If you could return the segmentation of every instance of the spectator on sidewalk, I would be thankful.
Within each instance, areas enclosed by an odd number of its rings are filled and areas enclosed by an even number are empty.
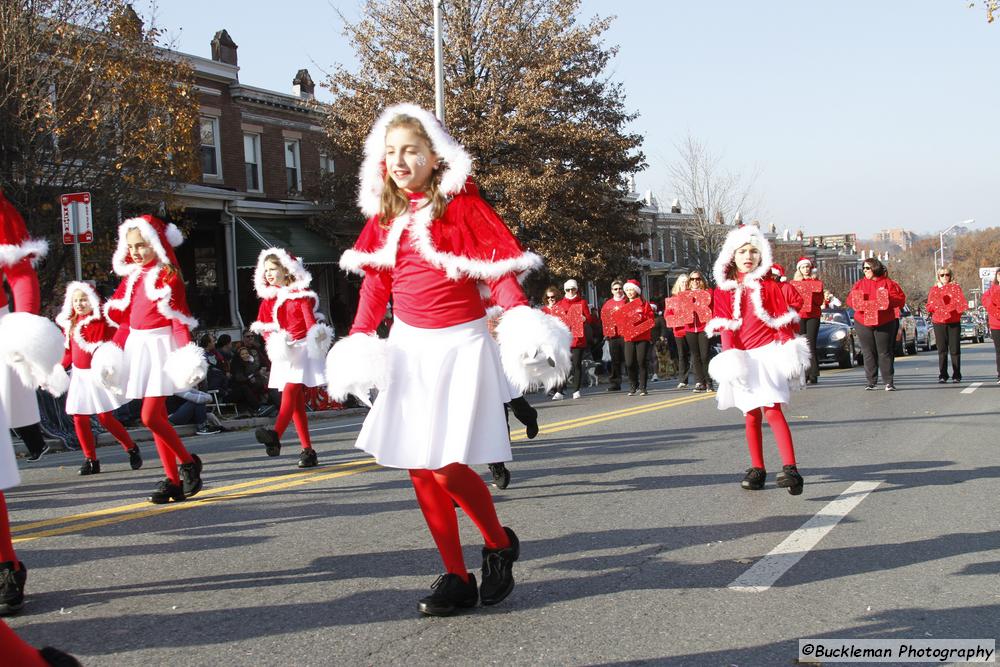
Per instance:
[[[238,408],[243,405],[251,412],[257,412],[266,400],[267,396],[267,377],[262,370],[258,356],[248,347],[240,345],[231,365],[229,401],[236,403]]]
[[[218,434],[222,431],[221,426],[214,414],[208,412],[207,405],[212,399],[211,395],[197,389],[190,389],[178,393],[167,399],[168,419],[175,426],[189,424],[195,424],[197,428],[195,434],[200,435]]]

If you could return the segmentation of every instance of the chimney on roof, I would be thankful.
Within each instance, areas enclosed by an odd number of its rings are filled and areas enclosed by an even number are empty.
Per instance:
[[[235,66],[238,64],[237,53],[238,46],[235,43],[227,31],[224,29],[216,32],[211,43],[212,60]]]
[[[681,206],[679,198],[675,198],[672,202],[671,207],[671,213],[677,214],[681,214]]]
[[[292,94],[304,99],[310,100],[314,98],[314,93],[315,85],[307,69],[299,69],[293,80]]]

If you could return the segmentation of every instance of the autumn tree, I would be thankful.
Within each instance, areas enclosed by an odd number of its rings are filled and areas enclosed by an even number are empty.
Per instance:
[[[689,135],[677,146],[678,158],[668,166],[668,175],[673,193],[679,199],[685,211],[692,214],[683,224],[686,235],[698,241],[712,257],[718,254],[726,235],[738,216],[753,217],[756,205],[752,198],[756,175],[746,176],[726,168],[723,164],[721,155],[712,151],[706,143]]]
[[[644,167],[640,136],[626,132],[625,126],[637,116],[626,110],[621,85],[611,81],[604,71],[617,51],[600,43],[610,19],[577,23],[580,0],[448,0],[443,3],[443,25],[446,125],[474,158],[476,183],[525,246],[545,257],[549,271],[557,275],[601,279],[628,271],[630,242],[637,239],[637,204],[626,202],[627,178]],[[327,83],[333,94],[327,126],[332,151],[348,169],[338,169],[328,194],[340,213],[356,225],[357,172],[363,140],[382,107],[407,100],[434,109],[432,1],[366,0],[358,23],[345,22],[345,34],[353,44],[359,64],[357,72],[338,66]]]
[[[23,214],[33,235],[59,240],[61,226],[57,195],[84,189],[93,193],[96,244],[85,248],[85,259],[96,260],[106,273],[111,241],[121,210],[135,204],[158,203],[181,182],[197,179],[196,124],[198,113],[193,69],[176,55],[158,46],[160,30],[145,26],[129,5],[119,0],[5,0],[0,2],[0,187]],[[44,290],[53,289],[71,254],[61,243],[54,242],[40,276]]]

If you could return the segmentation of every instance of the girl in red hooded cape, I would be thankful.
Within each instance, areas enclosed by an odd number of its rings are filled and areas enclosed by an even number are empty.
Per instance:
[[[470,179],[472,159],[430,113],[410,103],[387,108],[376,122],[366,142],[360,187],[360,204],[369,219],[354,247],[343,254],[340,267],[364,275],[358,310],[349,336],[332,347],[327,362],[328,393],[337,401],[351,392],[367,403],[372,385],[380,391],[355,445],[373,455],[380,465],[408,470],[420,506],[447,571],[434,584],[432,594],[420,600],[417,608],[424,614],[446,615],[478,603],[497,604],[514,589],[512,567],[521,552],[516,534],[500,523],[488,487],[469,466],[512,460],[503,405],[511,400],[511,392],[544,383],[549,389],[564,380],[569,363],[570,336],[565,324],[529,306],[517,277],[541,266],[541,258],[523,249],[497,214],[484,202]],[[456,503],[473,520],[484,540],[480,588],[465,566],[455,509]],[[488,290],[493,302],[505,310],[496,328],[497,342],[490,336],[480,286]],[[395,322],[386,341],[373,336],[391,297]]]
[[[108,324],[118,328],[112,340],[99,345],[90,362],[100,380],[113,391],[124,393],[125,400],[142,399],[141,420],[151,431],[166,475],[148,499],[155,504],[181,501],[198,493],[202,487],[200,458],[188,451],[167,418],[166,401],[169,396],[193,387],[205,378],[207,366],[201,348],[192,342],[190,331],[198,325],[187,304],[184,284],[173,248],[181,244],[183,237],[177,227],[149,214],[123,221],[118,230],[118,243],[112,259],[113,270],[123,278],[114,295],[105,305],[104,313]]]

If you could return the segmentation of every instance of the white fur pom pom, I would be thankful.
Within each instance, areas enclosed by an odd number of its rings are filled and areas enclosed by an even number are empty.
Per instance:
[[[327,325],[321,322],[317,322],[307,332],[306,337],[307,353],[312,359],[320,361],[324,359],[333,341],[333,330]]]
[[[44,389],[52,395],[56,397],[62,396],[68,390],[69,384],[69,377],[65,370],[61,364],[57,364],[53,367],[51,372],[42,385]]]
[[[780,354],[776,356],[782,376],[787,378],[793,384],[798,383],[799,386],[804,386],[805,374],[811,363],[811,354],[807,338],[800,336],[796,336],[790,340],[780,345]]]
[[[373,335],[355,333],[337,342],[330,350],[326,360],[327,393],[333,400],[343,402],[350,393],[355,396],[363,403],[371,408],[370,391],[371,387],[382,388],[386,386],[388,358],[388,342]]]
[[[289,339],[285,331],[279,330],[271,333],[266,337],[265,347],[268,357],[272,363],[277,362],[285,362],[289,359],[288,348]]]
[[[748,370],[746,351],[738,349],[728,349],[717,355],[710,361],[708,370],[713,379],[721,385],[728,384],[747,386]]]
[[[170,223],[166,225],[165,234],[167,239],[171,246],[175,247],[179,246],[183,243],[184,239],[183,233],[180,230],[174,223]]]
[[[56,325],[48,319],[25,312],[15,312],[4,316],[0,323],[0,355],[16,372],[25,385],[36,388],[42,385],[51,373],[54,366],[60,363],[65,347],[65,337]]]
[[[207,377],[207,362],[204,356],[204,350],[196,344],[191,342],[178,349],[171,352],[167,358],[165,369],[168,376],[178,391],[194,387]]]
[[[94,353],[91,360],[91,366],[97,374],[102,384],[108,389],[116,394],[120,395],[124,393],[122,385],[122,376],[125,362],[122,348],[112,342],[107,342],[100,345]]]
[[[534,310],[527,306],[518,306],[509,310],[501,317],[496,329],[501,358],[505,373],[512,386],[523,393],[540,386],[552,389],[565,381],[570,368],[570,346],[573,340],[570,331],[562,321],[539,310]]]

